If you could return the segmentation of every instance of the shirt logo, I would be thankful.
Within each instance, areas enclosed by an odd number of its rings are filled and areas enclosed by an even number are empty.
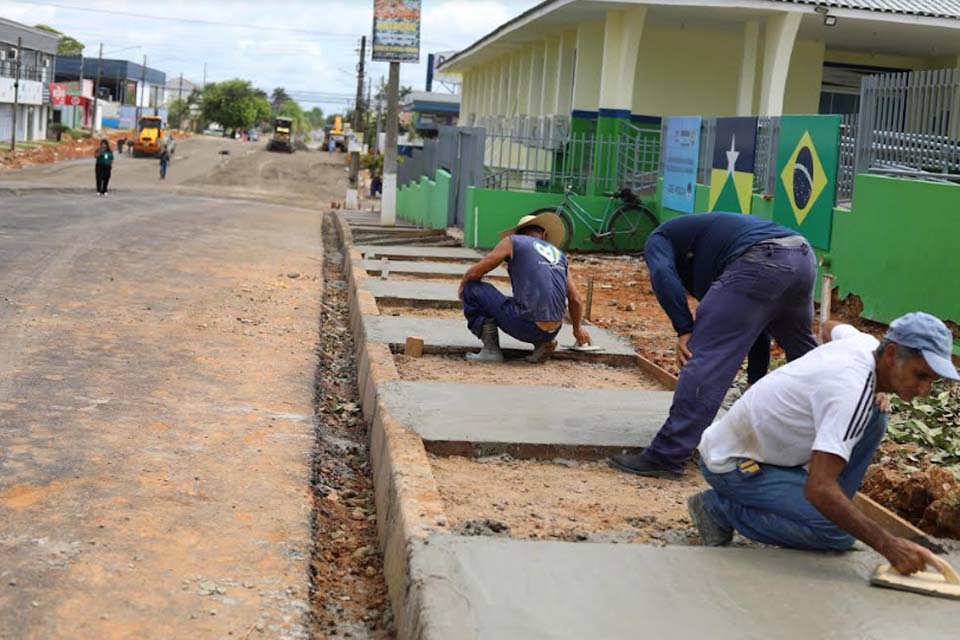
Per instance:
[[[561,256],[560,251],[555,247],[547,243],[536,241],[534,245],[537,252],[548,261],[549,261],[551,265],[555,265],[559,263]]]

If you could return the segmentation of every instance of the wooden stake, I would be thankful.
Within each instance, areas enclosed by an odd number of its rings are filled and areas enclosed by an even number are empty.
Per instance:
[[[404,355],[409,357],[418,358],[423,357],[424,341],[421,337],[410,336],[406,338]]]
[[[585,311],[585,319],[588,321],[592,321],[591,315],[592,313],[593,293],[594,287],[594,278],[590,277],[587,288]]]

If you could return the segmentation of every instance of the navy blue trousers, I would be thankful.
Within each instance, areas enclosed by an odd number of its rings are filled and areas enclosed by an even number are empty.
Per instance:
[[[464,285],[463,308],[469,330],[479,338],[481,334],[483,324],[489,319],[494,320],[499,329],[521,342],[536,344],[553,340],[559,331],[548,333],[539,328],[534,321],[521,318],[516,300],[506,296],[494,286],[488,283],[479,281],[469,281]]]
[[[761,473],[744,475],[738,470],[715,475],[701,462],[700,466],[704,476],[713,489],[706,492],[704,503],[709,514],[718,522],[755,541],[797,549],[842,551],[852,548],[855,540],[823,515],[806,499],[804,492],[808,474],[803,467],[783,467],[761,464]],[[847,465],[837,479],[846,496],[852,498],[859,488],[886,430],[888,416],[874,407],[874,413],[862,438],[853,449]]]
[[[642,454],[645,460],[679,473],[698,445],[703,432],[712,422],[745,357],[765,328],[785,351],[788,360],[797,359],[818,345],[812,331],[813,314],[813,288],[816,275],[815,255],[809,246],[787,247],[769,244],[758,244],[728,266],[700,302],[688,346],[693,356],[681,370],[668,418],[650,445]]]

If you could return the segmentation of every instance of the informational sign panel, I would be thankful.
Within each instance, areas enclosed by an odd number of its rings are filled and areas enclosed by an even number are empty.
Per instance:
[[[50,104],[62,106],[65,105],[65,100],[67,93],[65,84],[57,83],[49,83]]]
[[[421,0],[375,0],[372,51],[372,59],[376,61],[399,62],[418,62],[420,51],[420,26]]]
[[[717,118],[708,211],[718,211],[734,213],[750,213],[752,206],[757,121],[755,117]]]
[[[702,117],[673,117],[666,119],[666,144],[664,155],[663,194],[663,206],[673,210],[688,213],[694,212]]]
[[[835,199],[839,152],[839,138],[841,115],[816,115],[812,116],[785,116],[781,117],[777,163],[777,183],[774,201],[774,221],[799,231],[817,248],[826,250],[830,249],[833,210]]]

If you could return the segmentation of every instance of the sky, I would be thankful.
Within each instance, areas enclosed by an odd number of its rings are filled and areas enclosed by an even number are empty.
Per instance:
[[[360,36],[371,37],[373,0],[158,0],[151,2],[140,0],[0,0],[0,16],[29,25],[45,23],[85,43],[84,56],[95,56],[102,41],[105,57],[141,61],[146,54],[148,66],[167,72],[168,79],[183,75],[200,85],[206,65],[208,83],[239,77],[270,93],[275,87],[284,87],[306,107],[319,106],[328,114],[345,110],[356,96]],[[425,85],[427,53],[462,49],[509,19],[538,4],[539,0],[422,0],[420,64],[401,64],[401,83],[422,91]],[[367,53],[367,75],[375,85],[388,74],[388,63],[371,62]]]

